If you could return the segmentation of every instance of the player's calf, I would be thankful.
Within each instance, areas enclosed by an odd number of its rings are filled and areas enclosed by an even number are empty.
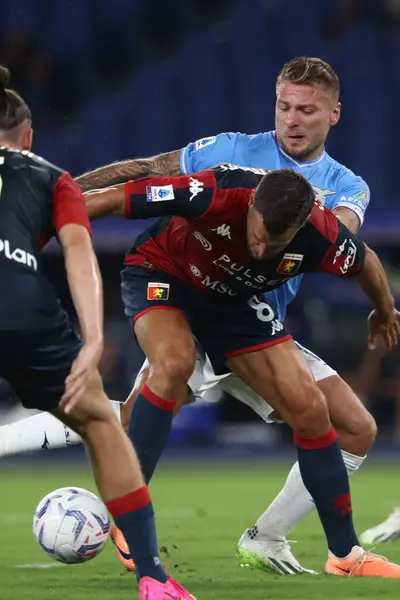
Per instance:
[[[77,431],[85,441],[91,460],[98,489],[116,524],[121,529],[129,546],[131,555],[136,565],[138,579],[149,577],[163,583],[167,583],[167,576],[162,566],[158,552],[153,509],[147,486],[144,484],[138,461],[133,448],[111,408],[108,399],[103,391],[100,376],[96,373],[91,382],[83,399],[66,415],[60,407],[54,413],[69,426]]]
[[[374,443],[377,431],[377,427],[374,419],[360,400],[347,383],[336,374],[318,381],[318,386],[325,396],[328,406],[331,420],[337,432],[339,442],[342,449],[348,453],[361,457],[364,457]]]
[[[234,357],[229,360],[229,367],[275,409],[280,413],[285,420],[294,430],[300,470],[304,484],[313,498],[326,534],[329,548],[336,556],[346,556],[358,542],[353,525],[348,477],[334,429],[331,425],[326,403],[323,394],[318,390],[304,359],[292,341],[286,341],[277,345],[255,352]],[[288,366],[282,370],[282,365]]]

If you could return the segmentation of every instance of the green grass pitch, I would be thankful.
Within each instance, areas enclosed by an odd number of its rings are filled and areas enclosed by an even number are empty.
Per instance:
[[[287,472],[287,465],[267,464],[253,468],[247,463],[239,465],[181,468],[162,467],[154,480],[151,489],[156,512],[160,546],[169,570],[201,600],[233,600],[237,599],[266,600],[320,600],[352,600],[357,598],[394,600],[400,598],[400,580],[353,579],[305,575],[288,577],[264,573],[240,567],[235,557],[235,545],[244,528],[251,525],[279,489]],[[45,569],[29,568],[25,565],[52,564],[35,542],[32,532],[32,516],[36,505],[43,496],[57,487],[77,485],[95,491],[91,477],[85,465],[61,465],[54,467],[9,467],[1,469],[0,524],[1,537],[0,552],[0,600],[50,600],[61,599],[82,600],[131,599],[137,597],[134,575],[124,572],[115,558],[113,545],[109,543],[101,555],[90,562],[82,565]],[[400,503],[400,487],[397,466],[375,464],[364,468],[352,480],[353,503],[356,527],[359,532],[385,518],[393,506]],[[317,518],[313,514],[289,537],[299,542],[291,545],[302,564],[321,573],[326,559],[325,541]],[[381,546],[374,550],[400,563],[400,541]]]

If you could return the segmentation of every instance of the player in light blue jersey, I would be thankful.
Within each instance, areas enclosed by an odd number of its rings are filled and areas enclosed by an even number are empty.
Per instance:
[[[199,171],[221,163],[259,169],[271,169],[292,168],[308,178],[315,190],[317,198],[337,215],[351,231],[356,232],[362,224],[369,199],[369,189],[364,181],[328,155],[325,150],[325,143],[329,130],[340,120],[339,83],[337,75],[329,65],[320,59],[296,58],[284,66],[277,80],[276,122],[274,131],[252,135],[237,133],[224,133],[201,139],[180,150],[145,159],[127,160],[103,167],[76,179],[83,191],[103,187],[141,177],[161,175],[177,175]],[[263,569],[269,568],[283,574],[294,574],[305,571],[291,552],[286,536],[314,507],[296,464],[290,472],[284,488],[251,529],[246,530],[239,541],[238,552],[244,563]],[[347,470],[350,474],[359,468],[375,438],[376,428],[375,421],[352,391],[336,372],[310,351],[300,346],[320,389],[326,397],[331,417],[340,441]],[[279,418],[265,402],[243,386],[243,382],[227,379],[218,383],[241,401],[251,405],[266,421]],[[265,306],[272,305],[281,319],[285,318],[287,306],[297,294],[301,281],[299,276],[272,293],[266,295]],[[210,387],[217,382],[208,371],[202,382]],[[137,388],[145,381],[147,372],[145,368],[137,382]],[[198,364],[206,364],[206,356]],[[136,395],[132,394],[126,408]],[[262,316],[262,302],[258,308]]]

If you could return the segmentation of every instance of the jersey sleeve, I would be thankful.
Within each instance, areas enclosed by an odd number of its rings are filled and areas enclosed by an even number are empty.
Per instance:
[[[233,133],[223,133],[217,135],[204,138],[191,143],[181,150],[180,159],[181,172],[184,174],[196,173],[225,162],[235,163],[235,153],[236,145],[239,134]]]
[[[76,224],[81,225],[91,232],[89,220],[86,210],[85,200],[79,187],[69,173],[63,173],[57,180],[55,185],[52,202],[52,216],[51,221],[56,233],[64,226],[68,224]]]
[[[196,176],[186,175],[175,177],[167,177],[145,178],[127,182],[125,186],[125,214],[127,219],[141,219],[168,216],[179,216],[187,218],[196,218],[206,213],[213,201],[217,186],[216,178],[211,170],[196,173]]]
[[[368,185],[366,183],[361,177],[348,176],[342,178],[343,187],[339,191],[336,197],[337,198],[331,207],[332,210],[342,207],[352,210],[358,217],[361,225],[363,224],[365,213],[369,204],[370,192]]]
[[[350,278],[359,275],[364,265],[365,259],[365,244],[358,236],[350,232],[328,209],[324,209],[323,226],[318,228],[325,240],[324,250],[321,244],[321,256],[316,270],[319,272],[330,274],[343,278]]]

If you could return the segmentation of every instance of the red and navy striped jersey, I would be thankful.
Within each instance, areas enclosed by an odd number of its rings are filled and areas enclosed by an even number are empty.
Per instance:
[[[39,266],[38,254],[43,245],[66,224],[79,224],[90,230],[90,226],[86,211],[84,198],[79,188],[70,175],[33,153],[0,146],[0,265],[18,268],[25,266],[36,272]]]
[[[316,201],[308,220],[285,249],[275,257],[262,260],[253,259],[247,249],[247,214],[250,197],[264,174],[263,170],[241,168],[230,165],[221,165],[212,169],[191,175],[176,177],[146,178],[125,184],[126,218],[138,218],[163,217],[138,237],[134,246],[126,255],[125,264],[142,266],[171,274],[185,281],[204,293],[224,294],[228,296],[250,296],[277,288],[290,278],[305,272],[320,272],[329,273],[343,278],[356,276],[363,267],[365,255],[365,245],[358,237],[350,232],[331,212]]]

